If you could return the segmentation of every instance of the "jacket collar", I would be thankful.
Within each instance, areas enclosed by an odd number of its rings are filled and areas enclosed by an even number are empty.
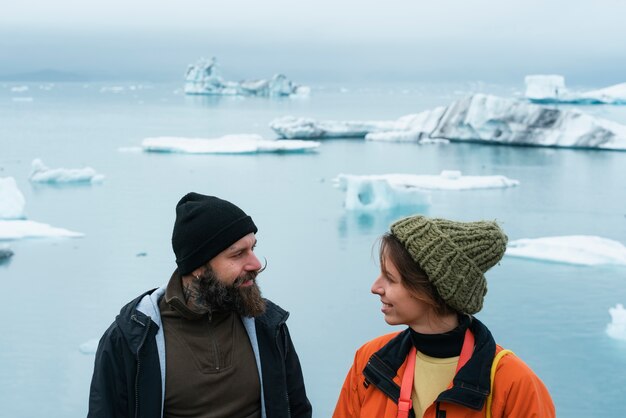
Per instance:
[[[490,372],[496,348],[495,342],[490,332],[484,324],[477,319],[472,317],[469,327],[475,338],[475,346],[471,359],[458,371],[453,380],[453,386],[440,394],[436,400],[438,402],[449,402],[465,406],[475,410],[481,410],[491,389]],[[372,355],[363,373],[369,383],[374,385],[389,397],[397,403],[400,389],[393,379],[405,361],[412,344],[408,328],[396,336],[378,351]]]

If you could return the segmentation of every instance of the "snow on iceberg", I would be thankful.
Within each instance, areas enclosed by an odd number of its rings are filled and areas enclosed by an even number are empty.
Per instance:
[[[535,259],[543,261],[591,266],[600,265],[626,265],[626,246],[617,241],[595,236],[572,235],[574,236],[559,236],[530,239],[521,239],[509,242],[506,254],[510,256]]]
[[[83,234],[60,228],[53,227],[47,224],[26,220],[0,220],[0,240],[14,240],[28,238],[68,237],[82,237]]]
[[[382,132],[370,132],[365,135],[365,140],[395,142],[449,142],[444,139],[436,139],[430,138],[430,134],[437,126],[446,109],[445,107],[438,107],[431,110],[424,111],[417,114],[404,116],[396,121],[398,130],[393,130]]]
[[[431,137],[448,139],[452,141],[474,141],[503,144],[579,148],[626,150],[626,126],[610,121],[595,117],[579,111],[548,108],[523,101],[481,94],[477,94],[459,100],[448,106],[437,126],[431,133]]]
[[[311,151],[319,147],[320,143],[318,142],[294,140],[264,140],[260,135],[244,134],[228,135],[219,138],[211,139],[194,138],[166,137],[147,138],[142,141],[143,151],[152,152],[187,153],[198,154],[240,154],[263,153],[277,153],[304,152]]]
[[[14,178],[10,177],[2,178],[0,176],[0,219],[20,219],[25,218],[24,208],[25,204],[25,198],[18,188]]]
[[[613,308],[609,308],[609,313],[611,317],[611,323],[607,324],[606,332],[610,337],[619,340],[626,340],[626,310],[622,304],[618,304]]]
[[[240,82],[226,81],[221,77],[216,58],[210,60],[200,59],[197,63],[189,66],[186,73],[184,90],[186,94],[195,95],[232,95],[273,97],[286,96],[306,96],[311,92],[309,87],[297,85],[291,81],[283,74],[275,74],[271,80],[262,79],[260,80],[245,80]]]
[[[345,192],[344,207],[349,210],[375,210],[388,209],[394,207],[417,206],[428,206],[430,202],[430,190],[464,190],[515,187],[519,182],[503,176],[463,176],[460,171],[446,170],[439,175],[414,175],[408,174],[360,175],[339,174],[333,181],[335,187]]]
[[[568,90],[565,86],[565,80],[563,76],[557,75],[530,75],[525,77],[526,90],[525,97],[533,102],[544,103],[596,104],[605,104],[626,105],[626,83],[622,83],[600,89],[583,92],[576,92]]]
[[[29,178],[31,182],[38,183],[61,184],[59,183],[92,183],[103,182],[104,176],[97,173],[92,167],[87,167],[76,169],[70,169],[62,168],[50,169],[39,159],[34,159],[31,164],[32,168],[31,174]]]

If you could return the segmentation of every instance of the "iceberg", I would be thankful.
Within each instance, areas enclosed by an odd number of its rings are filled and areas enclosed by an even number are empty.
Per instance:
[[[70,237],[80,237],[84,236],[83,234],[60,228],[53,227],[47,224],[26,220],[0,220],[0,240],[14,240],[28,238]]]
[[[239,134],[235,135],[228,135],[213,139],[193,138],[171,137],[163,137],[147,138],[142,141],[143,151],[150,152],[180,153],[203,154],[241,154],[264,153],[287,153],[306,152],[311,151],[319,147],[320,143],[318,142],[295,140],[264,140],[260,135],[244,134]]]
[[[313,119],[288,116],[273,120],[269,125],[281,138],[319,139],[326,138],[353,137],[381,141],[416,141],[420,143],[450,141],[480,142],[485,143],[532,146],[626,150],[626,126],[572,109],[555,109],[529,103],[525,101],[482,94],[475,94],[456,101],[446,107],[442,107],[388,121],[317,121]]]
[[[211,60],[201,59],[195,64],[189,66],[186,73],[184,90],[186,94],[195,95],[215,95],[226,96],[230,95],[251,96],[274,97],[306,96],[311,92],[309,87],[297,85],[291,81],[283,74],[276,74],[269,80],[265,79],[255,80],[245,80],[240,82],[226,81],[221,77],[216,58],[214,56]]]
[[[438,175],[387,174],[383,175],[359,175],[339,174],[333,181],[335,187],[345,192],[344,207],[348,210],[380,210],[395,207],[420,206],[427,206],[431,204],[430,191],[439,190],[469,190],[513,187],[519,185],[519,181],[498,175],[490,176],[463,176],[460,171],[450,170],[444,170]]]
[[[437,126],[431,133],[431,137],[448,139],[452,141],[468,141],[515,145],[626,150],[626,126],[575,110],[552,109],[518,100],[481,94],[477,94],[459,100],[449,105]]]
[[[14,178],[10,177],[2,178],[0,176],[0,219],[21,219],[25,218],[24,208],[25,204],[25,198],[18,188]]]
[[[582,92],[576,92],[568,90],[565,85],[565,80],[563,76],[559,75],[527,75],[525,79],[526,88],[525,97],[533,102],[542,103],[558,103],[581,104],[603,104],[626,105],[626,83],[622,83],[599,89]]]
[[[509,256],[534,259],[544,261],[588,266],[605,265],[626,265],[626,246],[617,241],[595,236],[571,235],[573,236],[559,236],[530,239],[521,239],[509,242],[506,254]]]
[[[31,182],[38,183],[58,184],[65,183],[94,183],[103,182],[104,176],[97,173],[92,167],[87,167],[76,169],[70,169],[62,168],[50,169],[39,159],[34,159],[31,164],[32,168],[31,174],[29,178]]]
[[[616,304],[615,308],[609,308],[609,313],[611,317],[611,323],[608,324],[606,330],[607,335],[614,339],[626,341],[626,310],[622,304]]]

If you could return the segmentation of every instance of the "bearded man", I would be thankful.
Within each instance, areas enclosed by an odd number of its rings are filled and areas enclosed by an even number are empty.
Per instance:
[[[125,306],[99,342],[91,385],[88,417],[139,417],[258,418],[311,417],[312,409],[306,393],[300,364],[285,322],[289,313],[262,297],[255,278],[264,269],[254,253],[257,228],[250,216],[233,204],[213,196],[189,193],[178,202],[172,240],[177,266],[166,286],[147,292]]]

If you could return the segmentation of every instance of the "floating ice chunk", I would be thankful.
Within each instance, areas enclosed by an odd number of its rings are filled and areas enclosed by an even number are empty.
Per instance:
[[[565,86],[565,81],[563,76],[557,75],[530,75],[525,77],[526,90],[525,97],[531,101],[543,103],[562,103],[585,104],[626,104],[626,83],[622,83],[600,89],[583,92],[579,92],[569,91]]]
[[[25,85],[21,85],[23,86],[15,86],[11,88],[11,92],[20,93],[25,92],[29,90],[29,87]]]
[[[548,101],[558,100],[558,98],[567,94],[564,77],[560,75],[529,75],[525,77],[526,92],[525,90],[525,97],[533,101],[543,102]]]
[[[320,146],[319,142],[293,140],[264,140],[260,135],[242,134],[236,135],[227,135],[219,138],[211,139],[194,138],[166,137],[147,138],[142,141],[143,151],[154,152],[184,153],[201,154],[239,154],[289,152],[305,152],[313,150]]]
[[[382,210],[394,207],[417,207],[430,205],[430,195],[428,191],[422,189],[405,187],[390,183],[387,179],[382,176],[357,176],[340,174],[334,181],[336,187],[345,192],[344,207],[347,210]]]
[[[574,236],[560,236],[531,239],[521,239],[509,242],[506,254],[510,256],[535,259],[543,261],[591,266],[607,264],[618,265],[626,265],[626,246],[617,241],[595,236],[572,235]]]
[[[375,210],[406,206],[426,206],[430,204],[430,190],[464,190],[515,187],[519,182],[500,175],[490,176],[463,176],[460,171],[442,171],[440,175],[419,175],[403,174],[365,175],[359,176],[355,175],[341,174],[334,179],[334,186],[345,192],[344,208],[351,210]]]
[[[53,227],[47,224],[26,220],[0,220],[0,240],[14,240],[26,238],[68,237],[82,237],[83,234],[60,228]]]
[[[98,346],[99,340],[98,338],[94,338],[87,341],[79,345],[79,351],[83,354],[88,354],[86,355],[94,354],[96,353]]]
[[[316,121],[315,119],[286,116],[271,121],[269,125],[281,138],[319,139],[330,138],[364,138],[367,133],[374,132],[379,132],[394,131],[399,129],[396,121]]]
[[[605,149],[626,150],[626,126],[586,114],[576,110],[568,110],[549,108],[517,100],[481,94],[477,94],[457,101],[448,106],[437,127],[430,135],[434,138],[443,138],[455,141],[477,141],[504,144]]]
[[[306,96],[310,93],[310,88],[298,85],[289,80],[284,74],[276,74],[269,80],[265,79],[255,80],[246,80],[239,82],[226,81],[221,77],[216,58],[212,58],[211,60],[201,59],[195,64],[189,66],[186,73],[184,90],[186,94],[205,95],[233,95],[275,97],[300,96]]]
[[[607,324],[606,333],[612,338],[620,340],[626,340],[626,310],[622,304],[618,304],[613,308],[609,308],[609,313],[611,317],[611,323]]]
[[[371,132],[365,135],[365,140],[399,142],[416,142],[425,140],[429,138],[431,132],[435,129],[446,109],[445,107],[438,107],[433,109],[414,114],[409,115],[402,117],[396,121],[396,130],[392,130],[384,132]]]
[[[34,159],[31,164],[32,170],[30,177],[30,182],[41,183],[49,183],[53,184],[66,183],[95,183],[103,181],[104,177],[103,175],[99,174],[91,167],[86,167],[78,169],[68,169],[62,168],[50,169],[39,159]]]
[[[10,177],[2,178],[0,176],[0,219],[20,219],[25,218],[24,208],[25,204],[25,198],[18,188],[14,178]]]

